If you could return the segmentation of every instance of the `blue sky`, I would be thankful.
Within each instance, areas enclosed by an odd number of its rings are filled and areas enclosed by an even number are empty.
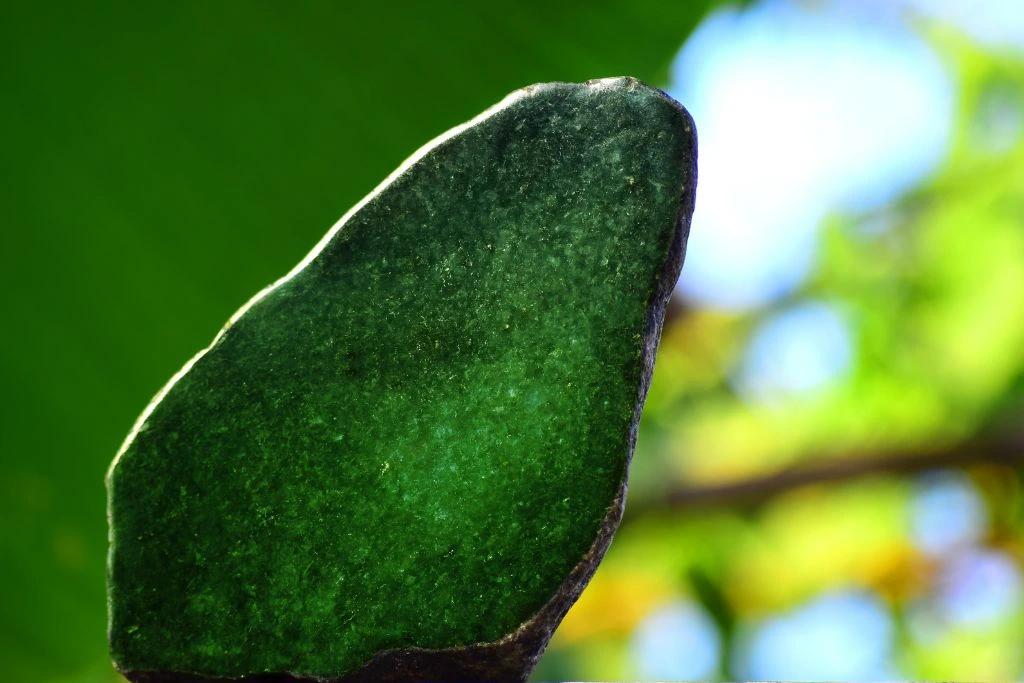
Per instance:
[[[819,227],[829,212],[865,210],[891,201],[935,172],[945,158],[951,133],[954,87],[940,60],[923,38],[892,12],[873,12],[856,3],[801,3],[767,0],[745,11],[726,9],[713,14],[692,36],[674,64],[671,93],[694,114],[699,138],[699,183],[687,262],[680,285],[683,294],[705,306],[743,310],[767,303],[798,287],[813,267]]]

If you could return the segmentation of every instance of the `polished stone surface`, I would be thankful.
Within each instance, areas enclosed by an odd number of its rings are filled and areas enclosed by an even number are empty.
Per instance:
[[[186,680],[147,672],[195,673],[191,680],[282,672],[313,678],[412,676],[517,678],[524,676],[602,555],[620,514],[624,480],[668,293],[679,271],[695,186],[695,136],[689,115],[661,92],[628,78],[587,83],[534,85],[424,148],[343,220],[295,271],[256,297],[144,413],[108,475],[112,539],[109,572],[112,653],[118,667],[136,680]],[[410,649],[445,650],[424,665]],[[469,652],[477,664],[445,666]]]

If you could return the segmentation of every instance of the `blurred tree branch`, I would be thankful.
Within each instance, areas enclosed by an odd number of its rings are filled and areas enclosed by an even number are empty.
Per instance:
[[[718,507],[732,505],[751,505],[761,503],[779,494],[805,486],[842,482],[875,475],[897,475],[983,463],[1016,466],[1024,465],[1024,428],[1004,429],[957,443],[928,446],[916,446],[885,452],[831,456],[755,478],[717,484],[677,486],[659,499],[627,508],[627,520],[667,509]]]

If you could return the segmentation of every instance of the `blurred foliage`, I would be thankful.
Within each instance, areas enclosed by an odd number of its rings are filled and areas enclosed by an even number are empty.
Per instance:
[[[295,264],[334,220],[418,146],[525,83],[630,74],[664,86],[671,57],[713,2],[524,2],[474,5],[328,3],[53,4],[7,3],[0,7],[0,119],[6,160],[2,197],[5,245],[1,251],[5,322],[0,344],[4,429],[0,431],[0,656],[7,680],[88,683],[113,680],[105,648],[103,472],[138,412],[155,392],[251,294]],[[666,329],[638,443],[626,521],[593,582],[570,613],[537,671],[537,678],[631,679],[642,675],[634,648],[637,627],[668,603],[691,602],[707,613],[725,642],[717,676],[740,677],[738,661],[755,627],[831,591],[851,589],[877,596],[893,614],[892,658],[898,678],[1005,679],[1024,677],[1024,607],[976,624],[953,623],[934,606],[951,567],[967,552],[993,551],[1024,565],[1021,440],[970,445],[1024,426],[1024,140],[998,122],[1024,109],[1024,58],[979,50],[953,34],[935,31],[929,36],[958,76],[959,125],[942,173],[894,204],[868,214],[834,216],[822,233],[818,270],[800,291],[766,309],[741,314],[681,307]],[[840,311],[853,337],[856,359],[845,377],[815,392],[763,401],[744,396],[735,381],[751,334],[763,320],[807,301],[823,301]],[[921,475],[893,472],[916,454],[922,471],[959,464],[984,503],[984,531],[969,547],[929,553],[915,541],[913,510],[923,485]],[[758,483],[777,475],[871,459],[859,476],[758,492]],[[748,481],[742,496],[728,485]]]
[[[594,580],[559,630],[536,679],[553,678],[568,672],[583,679],[639,678],[644,672],[629,644],[639,624],[662,604],[683,599],[703,605],[733,647],[742,632],[833,590],[856,590],[878,596],[890,610],[896,627],[891,656],[896,677],[913,679],[1008,680],[1024,676],[1024,605],[1018,596],[994,622],[955,624],[934,609],[924,630],[912,621],[942,593],[949,569],[966,553],[992,549],[1024,566],[1024,500],[1021,489],[1024,434],[1024,142],[1017,127],[999,125],[1000,117],[1020,122],[1024,106],[1024,56],[983,52],[950,32],[934,30],[929,36],[954,72],[959,86],[957,131],[948,160],[938,176],[890,206],[861,215],[834,216],[823,230],[817,271],[800,290],[765,310],[739,314],[685,308],[665,331],[640,433],[626,520]],[[854,339],[855,359],[845,377],[815,392],[760,401],[743,395],[735,381],[748,338],[762,320],[807,301],[825,301],[840,311]],[[921,548],[914,538],[913,507],[921,476],[891,472],[960,466],[984,502],[986,526],[977,541],[936,554]],[[853,462],[858,478],[777,489],[778,476]],[[727,654],[717,676],[739,680],[747,671]],[[759,496],[758,481],[771,490]]]

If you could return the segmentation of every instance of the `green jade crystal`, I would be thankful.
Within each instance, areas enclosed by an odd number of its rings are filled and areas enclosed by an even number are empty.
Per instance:
[[[522,680],[528,675],[556,626],[596,568],[621,517],[627,471],[667,300],[681,265],[697,178],[694,124],[680,104],[634,78],[532,85],[425,146],[341,220],[294,270],[246,304],[203,352],[174,377],[144,412],[109,470],[109,639],[115,665],[133,681]]]

